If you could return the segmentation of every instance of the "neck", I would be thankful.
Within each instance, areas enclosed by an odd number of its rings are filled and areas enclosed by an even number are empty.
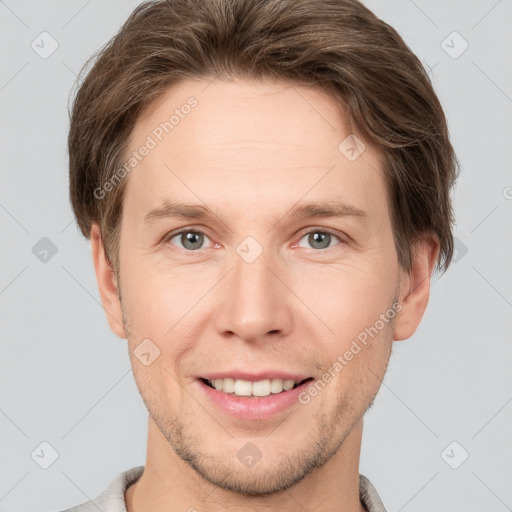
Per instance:
[[[228,509],[252,512],[275,510],[282,512],[296,512],[298,508],[328,512],[367,512],[359,498],[359,462],[363,422],[359,421],[346,438],[335,454],[322,466],[313,470],[300,481],[289,488],[274,494],[259,496],[241,494],[218,487],[205,480],[187,463],[177,456],[153,420],[149,417],[148,434],[148,449],[144,473],[136,483],[129,487],[125,494],[127,512],[166,512],[173,510],[216,512]]]

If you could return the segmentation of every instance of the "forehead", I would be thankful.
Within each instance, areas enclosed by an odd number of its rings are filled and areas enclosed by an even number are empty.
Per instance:
[[[151,147],[129,174],[125,198],[133,207],[152,208],[166,201],[185,200],[196,203],[202,201],[217,204],[219,190],[240,209],[251,206],[259,208],[273,204],[289,205],[303,198],[313,201],[324,199],[346,199],[378,215],[377,202],[385,200],[385,186],[379,156],[368,144],[356,160],[348,150],[352,145],[358,153],[363,148],[362,141],[346,131],[336,101],[325,93],[314,89],[284,82],[218,81],[183,81],[172,87],[139,118],[131,135],[128,153],[137,152],[144,146]]]

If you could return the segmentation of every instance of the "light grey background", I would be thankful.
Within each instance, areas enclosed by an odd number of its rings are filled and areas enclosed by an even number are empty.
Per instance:
[[[85,60],[114,34],[138,2],[125,0],[0,1],[0,46],[1,164],[0,217],[3,243],[0,285],[2,336],[0,367],[0,511],[57,511],[95,497],[120,471],[145,462],[147,413],[132,377],[125,340],[116,338],[109,329],[99,299],[88,242],[77,233],[68,199],[66,138],[68,127],[67,103],[75,77]],[[457,221],[457,260],[445,275],[433,283],[430,305],[419,329],[411,339],[396,343],[389,369],[373,408],[366,415],[360,471],[372,480],[389,511],[512,511],[512,170],[512,2],[508,0],[392,0],[367,0],[365,4],[395,28],[425,64],[446,112],[453,142],[462,166],[460,180],[454,192]],[[56,51],[45,60],[31,48],[31,41],[40,42],[44,30],[59,43]],[[51,240],[58,252],[43,262],[32,250],[43,236]],[[39,465],[51,462],[51,448],[41,442],[49,443],[59,456],[46,470]],[[466,40],[469,47],[455,58]]]

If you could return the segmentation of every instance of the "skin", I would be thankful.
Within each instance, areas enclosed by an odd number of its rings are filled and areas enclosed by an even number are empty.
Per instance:
[[[105,260],[98,224],[91,231],[92,251],[101,298],[112,331],[128,342],[134,377],[149,412],[147,460],[143,477],[125,493],[128,512],[183,510],[213,511],[308,510],[364,512],[358,493],[359,462],[364,413],[373,402],[386,370],[393,342],[411,337],[420,322],[428,302],[430,278],[440,250],[436,236],[426,236],[416,244],[411,273],[403,272],[398,265],[381,162],[377,151],[368,144],[361,156],[351,163],[337,148],[347,135],[332,99],[322,92],[281,82],[218,81],[185,81],[173,87],[138,120],[130,140],[130,152],[140,147],[154,128],[193,95],[199,103],[127,176],[120,240],[120,275],[116,275]],[[273,419],[254,422],[237,420],[217,409],[203,393],[194,377],[203,373],[231,369],[254,371],[277,369],[320,378],[361,332],[375,323],[398,299],[403,309],[306,405],[296,403]],[[366,211],[366,218],[298,218],[286,216],[297,201],[322,203],[328,200],[343,201]],[[144,216],[165,200],[205,204],[217,214],[208,220],[165,218],[144,225]],[[149,337],[161,353],[149,366],[142,365],[133,353],[138,344]],[[252,236],[264,250],[254,262],[248,264],[235,250],[247,236]],[[249,441],[261,451],[263,457],[251,468],[242,464],[235,454]],[[184,227],[206,234],[192,246],[171,232]],[[334,233],[326,242],[315,245],[309,233]]]

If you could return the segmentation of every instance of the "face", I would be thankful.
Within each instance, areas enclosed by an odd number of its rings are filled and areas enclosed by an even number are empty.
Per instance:
[[[127,176],[120,240],[120,274],[118,278],[124,322],[135,379],[151,418],[174,452],[207,480],[226,489],[253,494],[271,493],[291,486],[332,458],[373,401],[389,360],[400,279],[381,161],[369,144],[356,160],[344,142],[350,132],[344,131],[333,100],[322,92],[283,83],[186,81],[174,87],[139,119],[130,140],[130,153],[149,143],[148,135],[155,144]],[[265,397],[243,396],[247,393],[267,394],[269,384],[279,387],[279,380],[308,381],[298,387]],[[177,108],[179,112],[167,133],[161,126]],[[203,379],[222,382],[223,391],[211,388]],[[336,208],[338,215],[321,214]],[[238,395],[227,394],[233,384]],[[177,208],[177,203],[197,208]]]

